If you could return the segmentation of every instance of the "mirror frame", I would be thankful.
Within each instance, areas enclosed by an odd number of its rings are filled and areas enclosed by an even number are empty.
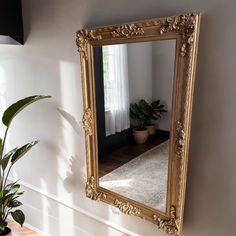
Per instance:
[[[190,135],[191,117],[196,61],[200,22],[201,13],[189,13],[168,17],[158,18],[91,29],[83,29],[78,31],[76,41],[80,55],[82,78],[84,106],[83,125],[85,132],[86,145],[87,169],[86,196],[93,200],[100,200],[118,208],[122,212],[129,215],[139,216],[156,224],[158,228],[164,230],[167,234],[177,236],[182,235],[183,218],[187,171],[188,154]],[[172,99],[172,107],[170,140],[168,174],[168,186],[166,206],[166,212],[161,212],[136,201],[127,198],[116,193],[103,188],[99,186],[98,167],[97,127],[96,120],[95,84],[93,50],[93,46],[99,46],[124,43],[141,42],[157,40],[166,40],[169,39],[176,39],[176,47],[174,77]]]

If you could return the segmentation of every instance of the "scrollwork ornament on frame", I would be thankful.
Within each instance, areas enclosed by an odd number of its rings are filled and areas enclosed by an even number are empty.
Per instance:
[[[176,150],[176,154],[178,158],[179,162],[179,166],[178,181],[178,188],[177,203],[177,207],[180,207],[181,205],[181,200],[182,190],[181,192],[183,182],[183,178],[184,158],[185,139],[186,135],[185,134],[184,127],[182,122],[178,121],[177,123],[176,136],[176,144],[175,142]]]
[[[92,200],[95,200],[100,201],[103,197],[105,200],[106,196],[104,193],[102,193],[97,191],[96,189],[94,176],[91,176],[86,183],[86,196]]]
[[[85,134],[91,136],[93,131],[93,121],[92,112],[90,108],[87,108],[85,111],[84,115],[83,116],[82,123],[83,121],[83,127],[85,131]]]
[[[141,212],[142,211],[138,208],[134,206],[128,202],[124,202],[120,201],[117,199],[115,199],[114,204],[114,206],[118,208],[121,212],[126,214],[128,215],[132,215],[139,216]]]
[[[156,215],[153,215],[153,219],[158,228],[164,230],[167,234],[175,236],[179,236],[179,221],[176,216],[176,207],[172,205],[170,209],[170,219],[166,220],[162,219]]]
[[[76,45],[77,43],[78,50],[83,58],[86,60],[88,60],[88,50],[87,48],[89,41],[100,40],[102,39],[102,36],[97,34],[96,34],[94,30],[86,29],[82,29],[77,32]]]
[[[178,16],[166,18],[163,22],[161,22],[162,25],[159,30],[160,34],[163,34],[172,31],[180,31],[180,34],[181,32],[183,42],[181,48],[180,54],[184,57],[188,51],[190,47],[191,47],[194,40],[194,36],[196,21],[196,15],[193,13],[189,13],[191,14],[183,14]]]
[[[177,156],[181,159],[182,158],[185,144],[185,133],[184,128],[182,122],[178,121],[177,123],[176,138],[176,152]]]
[[[127,24],[123,25],[120,25],[122,26],[116,27],[114,28],[111,33],[113,38],[120,37],[124,37],[129,38],[135,36],[139,36],[144,34],[144,29],[138,25],[136,24]]]

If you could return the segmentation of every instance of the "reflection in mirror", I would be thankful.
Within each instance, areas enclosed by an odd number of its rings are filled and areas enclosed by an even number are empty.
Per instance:
[[[155,41],[124,44],[110,45],[99,47],[94,47],[94,61],[96,94],[97,124],[99,167],[99,185],[104,188],[163,212],[166,212],[167,185],[168,177],[169,141],[171,129],[171,112],[175,57],[176,40],[164,40],[162,41]]]

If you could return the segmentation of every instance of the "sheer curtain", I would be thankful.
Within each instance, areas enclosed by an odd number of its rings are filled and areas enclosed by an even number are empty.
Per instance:
[[[105,94],[106,120],[106,134],[109,135],[117,133],[115,132],[120,132],[130,127],[129,112],[129,89],[128,74],[127,49],[127,45],[110,45],[102,47],[107,51],[108,58],[107,56],[107,68],[106,75],[104,79],[105,90]]]

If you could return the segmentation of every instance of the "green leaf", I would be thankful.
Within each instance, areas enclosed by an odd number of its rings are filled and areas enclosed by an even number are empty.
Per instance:
[[[13,186],[17,184],[19,180],[18,180],[14,182],[12,182],[10,183],[5,186],[4,190],[9,192],[12,187]]]
[[[3,141],[0,137],[0,152],[2,149]]]
[[[20,187],[20,185],[16,183],[13,183],[8,185],[3,189],[4,190],[0,192],[1,193],[0,200],[0,204],[5,207],[6,206],[8,206],[10,202],[11,202],[20,196],[18,196],[18,191]]]
[[[19,201],[17,200],[13,200],[9,202],[8,207],[13,208],[15,208],[20,206],[23,204]]]
[[[16,152],[17,148],[16,148],[12,150],[6,154],[4,156],[0,161],[0,165],[2,166],[3,172],[5,170],[8,164],[10,159],[15,152]]]
[[[25,219],[24,213],[20,210],[19,209],[13,212],[11,212],[11,216],[12,216],[14,220],[22,226],[23,226]]]
[[[20,188],[20,184],[16,184],[12,185],[7,187],[6,186],[4,190],[7,192],[7,196],[9,194],[13,194],[17,193]]]
[[[24,195],[24,191],[17,193],[18,196],[22,195],[23,193]]]
[[[12,155],[11,160],[12,165],[16,162],[25,154],[35,145],[40,141],[34,141],[32,142],[27,144],[19,148],[17,148],[16,152]]]
[[[18,101],[7,108],[4,113],[2,119],[3,124],[8,127],[9,127],[11,122],[13,119],[19,112],[32,103],[33,103],[39,100],[47,98],[50,98],[51,96],[36,95],[34,96],[27,97],[23,99]]]
[[[0,222],[0,231],[4,231],[8,223],[6,221],[4,222]]]

